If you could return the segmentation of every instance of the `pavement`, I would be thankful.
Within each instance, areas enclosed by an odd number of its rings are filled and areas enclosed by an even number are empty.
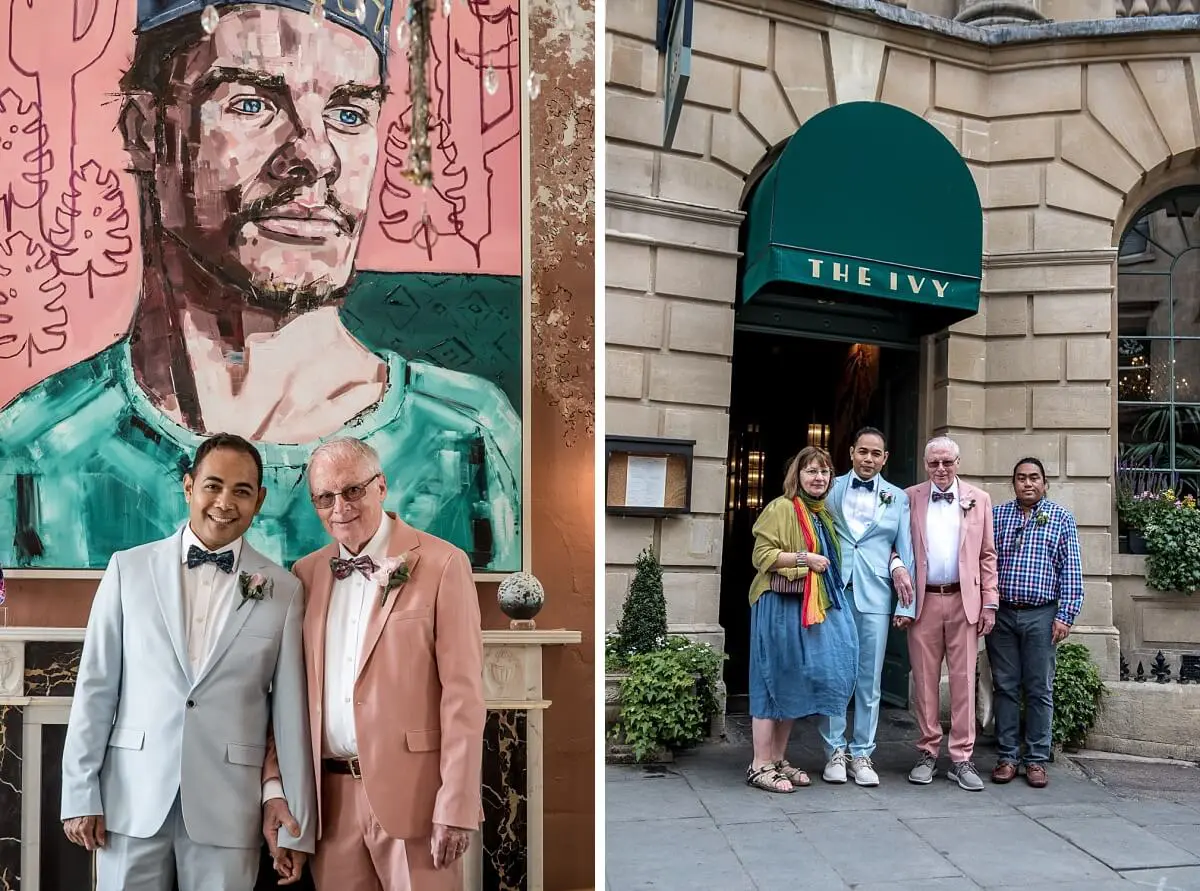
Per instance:
[[[1019,888],[1023,891],[1112,891],[1151,888],[1161,891],[1200,890],[1200,767],[1083,752],[1057,758],[1049,767],[1050,786],[1040,790],[1029,787],[1023,777],[999,787],[987,777],[996,760],[994,745],[982,739],[976,748],[976,764],[985,780],[983,792],[967,792],[945,779],[946,756],[931,786],[915,786],[904,779],[915,760],[915,724],[904,710],[884,709],[874,761],[882,782],[875,788],[825,784],[819,777],[824,760],[814,722],[798,722],[788,751],[789,761],[811,774],[812,785],[787,795],[751,789],[743,780],[751,755],[748,719],[728,718],[727,738],[678,755],[674,763],[665,765],[610,765],[606,767],[606,891],[653,889],[719,889],[723,891],[964,891],[968,889]]]

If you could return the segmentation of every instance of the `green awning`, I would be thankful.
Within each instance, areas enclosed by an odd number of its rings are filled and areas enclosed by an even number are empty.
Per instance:
[[[809,120],[792,138],[753,190],[748,206],[740,300],[782,305],[790,301],[846,302],[881,309],[902,310],[924,334],[974,314],[978,309],[982,251],[982,211],[974,179],[955,147],[933,126],[905,109],[878,102],[854,102],[833,106]]]

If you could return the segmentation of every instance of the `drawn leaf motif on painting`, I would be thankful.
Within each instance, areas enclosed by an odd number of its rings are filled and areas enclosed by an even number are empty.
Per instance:
[[[35,208],[47,188],[42,174],[51,167],[52,156],[47,146],[47,130],[42,121],[41,107],[34,101],[27,102],[11,87],[0,90],[0,208],[3,212],[5,229],[12,228],[12,207]]]
[[[397,121],[390,126],[385,147],[385,179],[380,198],[380,206],[383,218],[379,224],[390,241],[402,244],[412,244],[420,249],[431,259],[438,240],[443,236],[462,237],[467,202],[462,192],[467,180],[466,170],[457,164],[458,154],[448,123],[430,112],[429,133],[434,170],[433,184],[427,191],[418,187],[405,176],[411,131],[409,121],[413,109],[409,106]],[[473,245],[478,263],[479,243],[469,242]]]
[[[67,343],[66,327],[69,316],[61,301],[67,290],[45,245],[19,230],[0,242],[0,359],[9,359],[24,355],[32,367],[34,353],[43,354],[61,350]]]
[[[90,160],[71,176],[71,191],[63,194],[57,213],[57,227],[49,234],[55,246],[57,267],[68,275],[88,275],[89,298],[93,297],[91,279],[92,275],[104,278],[118,276],[127,271],[133,244],[129,234],[129,217],[119,178],[114,170],[103,170],[97,162]]]

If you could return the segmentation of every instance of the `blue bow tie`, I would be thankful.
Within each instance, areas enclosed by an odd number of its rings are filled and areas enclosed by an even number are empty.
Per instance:
[[[856,477],[852,479],[852,490],[861,488],[866,489],[869,491],[873,489],[874,484],[874,480],[868,481],[864,481]]]
[[[187,557],[187,565],[190,570],[206,563],[212,563],[226,573],[232,572],[234,561],[234,554],[232,550],[226,550],[219,553],[215,553],[203,550],[195,545],[190,545]]]

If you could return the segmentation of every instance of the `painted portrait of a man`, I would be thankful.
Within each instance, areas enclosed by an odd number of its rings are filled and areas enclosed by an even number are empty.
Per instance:
[[[250,438],[262,452],[267,499],[250,536],[264,554],[288,564],[325,540],[302,479],[309,455],[322,440],[349,434],[376,448],[388,479],[388,505],[409,523],[464,548],[477,572],[521,569],[521,471],[520,365],[500,380],[486,369],[438,359],[439,349],[416,348],[419,322],[398,321],[399,294],[434,295],[439,306],[510,303],[488,335],[498,350],[520,358],[520,278],[453,269],[454,275],[382,275],[363,268],[362,251],[388,131],[389,69],[405,62],[395,47],[397,19],[389,0],[261,0],[233,4],[180,0],[137,0],[133,48],[106,114],[119,135],[133,186],[128,264],[141,267],[136,305],[127,328],[104,348],[30,385],[0,410],[0,565],[55,568],[102,568],[113,551],[169,534],[184,515],[178,485],[187,459],[206,436],[221,430]],[[469,353],[479,337],[448,316],[434,339],[442,354]],[[83,243],[97,223],[75,206],[65,244]],[[25,261],[12,236],[0,235],[0,272]],[[71,254],[26,248],[32,270]],[[0,303],[0,358],[4,347],[5,304]],[[413,188],[413,216],[420,220],[419,189]],[[71,165],[79,166],[77,126]],[[36,359],[37,342],[31,336],[27,356]],[[94,108],[75,119],[99,120]]]

